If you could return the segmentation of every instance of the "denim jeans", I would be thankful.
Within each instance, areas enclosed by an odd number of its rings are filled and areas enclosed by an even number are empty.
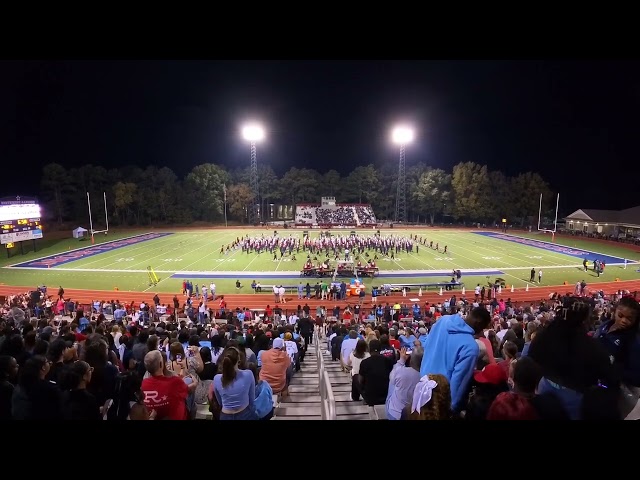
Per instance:
[[[247,407],[240,412],[233,414],[229,414],[222,412],[220,414],[220,420],[258,420],[257,416],[252,408]]]

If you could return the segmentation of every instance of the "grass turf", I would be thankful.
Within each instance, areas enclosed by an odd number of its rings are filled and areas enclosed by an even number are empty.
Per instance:
[[[242,293],[248,293],[252,278],[264,284],[296,285],[301,281],[315,284],[316,278],[299,278],[299,272],[307,256],[301,251],[295,262],[287,258],[275,261],[270,253],[246,254],[237,249],[228,255],[220,254],[220,247],[241,236],[273,235],[271,230],[216,229],[212,230],[177,230],[171,235],[130,245],[49,268],[39,269],[7,268],[0,269],[0,285],[61,285],[70,288],[164,292],[179,292],[183,279],[170,277],[175,273],[188,271],[192,281],[202,284],[216,283],[218,293],[235,293],[235,277],[209,279],[210,275],[242,273],[253,277],[240,279],[244,286]],[[487,274],[475,274],[469,269],[500,270],[504,274],[490,274],[491,279],[499,277],[518,288],[528,284],[530,268],[543,269],[543,285],[573,284],[583,279],[589,282],[640,279],[639,266],[629,265],[627,269],[614,265],[608,266],[599,278],[592,272],[583,272],[580,258],[535,247],[479,235],[468,231],[452,230],[410,229],[381,230],[382,235],[406,236],[419,235],[449,248],[449,256],[420,245],[419,253],[399,253],[394,260],[383,258],[377,262],[381,272],[408,273],[400,278],[365,279],[366,286],[384,283],[427,283],[448,281],[450,277],[434,274],[460,268],[467,288],[487,282]],[[0,268],[90,245],[88,240],[45,238],[38,245],[38,251],[21,255],[15,248],[12,257],[0,259]],[[580,239],[558,237],[554,243],[612,256],[640,260],[640,253],[615,244],[603,244]],[[95,236],[97,244],[146,233],[150,230],[129,230]],[[160,280],[157,286],[150,286],[146,270],[147,265],[152,266]],[[521,237],[549,241],[551,237],[536,233],[514,233]],[[302,236],[302,230],[281,230],[281,235]],[[285,277],[274,279],[265,276],[276,272],[293,272]],[[347,230],[334,230],[334,234],[349,235]],[[373,235],[374,232],[358,230],[359,235]],[[318,231],[311,230],[311,236],[318,236]]]

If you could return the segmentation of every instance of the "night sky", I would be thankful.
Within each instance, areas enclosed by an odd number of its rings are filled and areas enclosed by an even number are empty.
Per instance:
[[[89,163],[109,167],[130,164],[168,166],[182,177],[200,163],[213,162],[230,167],[249,163],[249,147],[238,134],[244,120],[261,120],[267,128],[268,140],[258,147],[258,161],[270,164],[279,175],[292,166],[309,167],[324,172],[333,168],[345,174],[357,165],[397,163],[398,151],[389,141],[391,127],[400,120],[415,125],[418,139],[407,149],[407,166],[419,161],[448,170],[461,161],[474,161],[512,175],[529,170],[540,172],[561,195],[561,210],[566,214],[577,208],[628,208],[640,204],[638,189],[638,140],[640,133],[640,62],[630,61],[386,61],[138,61],[0,62],[0,150],[5,180],[0,196],[37,194],[41,167],[50,161],[71,167]]]

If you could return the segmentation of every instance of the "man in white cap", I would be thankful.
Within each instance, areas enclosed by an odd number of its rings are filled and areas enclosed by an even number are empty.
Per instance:
[[[260,372],[260,379],[267,382],[271,387],[274,394],[281,393],[284,398],[288,395],[288,386],[292,373],[291,360],[286,351],[285,343],[283,339],[278,337],[273,340],[273,347],[262,354],[261,359],[262,366]]]

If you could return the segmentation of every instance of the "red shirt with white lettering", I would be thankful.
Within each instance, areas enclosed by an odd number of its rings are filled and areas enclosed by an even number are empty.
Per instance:
[[[174,376],[168,377],[162,375],[158,376],[149,377],[143,380],[141,388],[144,394],[144,402],[148,409],[157,411],[156,419],[187,420],[186,400],[188,395],[188,388],[182,377]]]

